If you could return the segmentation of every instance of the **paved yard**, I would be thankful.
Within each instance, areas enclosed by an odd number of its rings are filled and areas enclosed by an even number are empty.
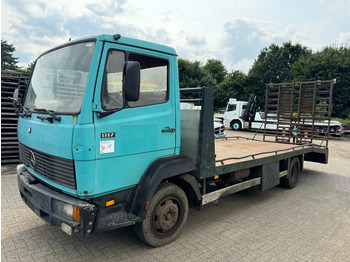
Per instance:
[[[292,190],[277,187],[264,192],[249,190],[232,195],[220,200],[218,205],[210,204],[197,211],[191,210],[185,230],[175,242],[160,248],[150,248],[139,241],[131,228],[125,228],[95,235],[87,239],[67,235],[57,228],[47,226],[21,201],[17,188],[15,170],[11,170],[1,175],[1,261],[167,261],[350,261],[350,140],[331,140],[330,145],[330,163],[326,165],[306,163],[305,169],[297,187]]]

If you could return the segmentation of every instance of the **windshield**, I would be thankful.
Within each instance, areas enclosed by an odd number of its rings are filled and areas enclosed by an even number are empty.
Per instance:
[[[42,56],[37,60],[28,89],[24,105],[29,111],[35,111],[35,109],[44,109],[53,111],[64,114],[77,114],[80,112],[89,71],[95,45],[95,42],[84,42],[63,47],[48,53]]]

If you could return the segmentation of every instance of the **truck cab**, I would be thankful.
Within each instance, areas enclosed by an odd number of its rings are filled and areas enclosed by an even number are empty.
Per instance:
[[[244,126],[244,121],[241,117],[247,106],[248,102],[244,101],[238,101],[234,98],[230,98],[226,108],[226,110],[224,114],[224,123],[225,127],[230,127],[234,130],[240,130],[245,127]]]
[[[19,118],[18,135],[21,151],[21,157],[29,170],[46,183],[51,184],[68,194],[86,199],[118,190],[129,188],[137,184],[143,172],[151,162],[160,157],[175,155],[179,153],[179,134],[176,130],[178,119],[175,105],[179,98],[176,69],[176,52],[170,48],[142,44],[143,48],[138,48],[140,42],[122,38],[117,41],[111,36],[102,36],[75,41],[49,51],[38,58],[25,98],[24,107],[32,116]],[[140,86],[139,97],[136,102],[129,98],[126,88],[122,83],[125,72],[125,63],[137,61],[140,66]],[[117,172],[111,166],[118,166]],[[42,155],[43,161],[38,158]],[[136,160],[139,165],[134,165]]]
[[[136,223],[146,212],[144,207],[148,197],[142,190],[142,185],[148,187],[153,174],[147,177],[147,170],[158,168],[166,158],[165,166],[177,161],[185,173],[196,168],[186,157],[179,157],[180,139],[179,90],[176,52],[173,48],[115,35],[101,35],[72,41],[44,53],[36,61],[33,73],[25,95],[23,106],[19,108],[18,135],[21,164],[18,168],[20,193],[23,199],[30,208],[49,224],[59,226],[67,233],[77,232],[83,235],[90,235],[92,231],[101,231]],[[153,181],[154,191],[161,181]],[[148,194],[153,194],[152,190],[148,190]]]

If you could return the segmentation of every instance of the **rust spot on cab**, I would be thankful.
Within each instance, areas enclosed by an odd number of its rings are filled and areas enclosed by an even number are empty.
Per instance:
[[[77,117],[78,116],[74,115],[72,117],[72,124],[76,124],[77,122]]]

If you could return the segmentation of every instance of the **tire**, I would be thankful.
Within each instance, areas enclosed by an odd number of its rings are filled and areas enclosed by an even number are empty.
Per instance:
[[[171,183],[162,183],[152,199],[145,219],[141,222],[136,224],[134,228],[137,235],[143,242],[150,245],[150,246],[157,247],[165,245],[175,240],[186,222],[189,208],[187,196],[181,188]]]
[[[239,121],[233,121],[231,124],[231,128],[236,131],[240,131],[242,128],[241,122]]]
[[[294,157],[291,161],[290,163],[290,167],[288,170],[287,176],[280,179],[280,184],[285,187],[291,189],[296,187],[298,180],[299,177],[301,172],[301,168],[300,161],[298,157]]]

